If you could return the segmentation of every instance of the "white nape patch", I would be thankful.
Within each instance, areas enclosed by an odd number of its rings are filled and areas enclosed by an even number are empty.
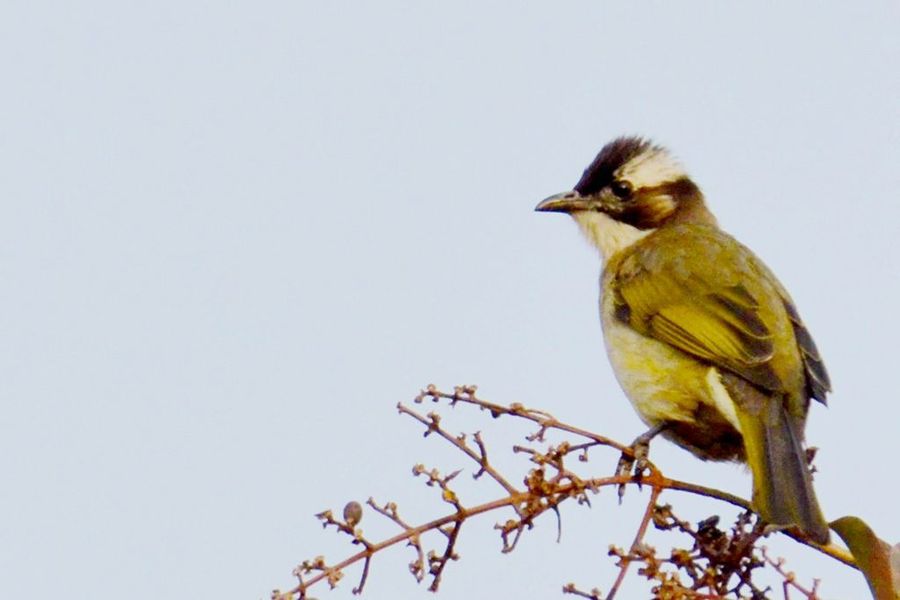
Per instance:
[[[711,398],[716,408],[727,421],[740,433],[742,433],[741,425],[737,415],[734,402],[721,381],[719,373],[715,366],[708,369],[706,378]]]
[[[654,187],[670,181],[674,181],[686,176],[684,168],[667,150],[660,148],[651,148],[636,156],[617,169],[614,175],[617,179],[629,181],[635,189],[646,187]]]
[[[579,211],[572,214],[582,232],[592,244],[599,250],[604,261],[608,261],[616,253],[630,246],[654,231],[653,229],[643,230],[638,229],[629,224],[617,221],[604,213],[592,211]]]

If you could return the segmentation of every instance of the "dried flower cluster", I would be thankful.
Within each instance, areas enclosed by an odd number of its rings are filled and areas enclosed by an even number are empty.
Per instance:
[[[618,576],[604,596],[596,589],[586,592],[569,583],[562,589],[566,593],[596,600],[613,600],[632,564],[638,565],[638,574],[651,582],[651,598],[665,600],[685,599],[768,598],[771,590],[759,588],[752,578],[756,571],[768,567],[781,575],[785,600],[792,589],[809,600],[816,599],[816,585],[802,587],[780,562],[770,559],[757,543],[767,532],[750,510],[748,502],[725,492],[665,477],[638,449],[560,421],[547,412],[527,408],[520,404],[500,405],[477,398],[475,386],[460,386],[447,393],[430,385],[415,398],[415,404],[447,402],[451,408],[461,404],[487,411],[494,418],[509,417],[529,422],[536,428],[525,438],[526,444],[512,446],[512,452],[527,455],[532,465],[524,476],[509,477],[499,472],[490,461],[482,434],[453,434],[443,427],[438,412],[423,413],[402,403],[397,406],[399,412],[424,426],[426,436],[437,435],[475,462],[474,479],[489,478],[503,493],[493,501],[472,505],[463,503],[453,485],[461,471],[446,474],[421,464],[414,465],[412,474],[437,490],[441,499],[452,511],[428,522],[414,526],[402,518],[394,501],[381,504],[370,498],[365,505],[397,526],[398,534],[377,542],[365,538],[357,527],[363,515],[363,506],[356,502],[346,504],[339,519],[330,510],[317,514],[324,527],[333,527],[362,549],[343,560],[329,565],[321,555],[303,562],[293,571],[299,582],[291,591],[273,591],[272,600],[308,600],[308,589],[323,581],[333,588],[341,581],[346,568],[362,561],[362,572],[353,594],[363,592],[373,557],[382,550],[400,543],[408,545],[414,554],[408,569],[419,583],[429,578],[429,590],[437,592],[447,566],[458,558],[455,547],[464,523],[482,514],[505,510],[511,515],[494,525],[501,537],[503,553],[513,551],[524,532],[549,510],[558,520],[562,503],[590,504],[590,497],[605,487],[648,486],[652,492],[629,550],[612,547],[609,554],[617,559]],[[745,510],[728,532],[718,529],[718,517],[712,517],[694,526],[677,518],[669,505],[660,505],[658,499],[663,490],[675,490],[716,499]],[[612,476],[583,478],[567,466],[573,460],[586,464],[591,449],[604,446],[622,454],[621,467]],[[644,539],[651,523],[657,530],[677,532],[690,539],[690,548],[677,548],[662,558]],[[852,558],[833,547],[820,547],[794,531],[785,534],[852,566]],[[443,543],[436,548],[426,548],[421,538],[427,531],[442,534]],[[545,439],[549,431],[571,438],[552,445]]]

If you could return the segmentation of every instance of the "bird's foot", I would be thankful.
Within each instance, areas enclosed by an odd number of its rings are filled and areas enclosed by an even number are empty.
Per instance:
[[[649,445],[651,440],[666,428],[666,424],[659,424],[637,437],[628,448],[627,451],[623,451],[617,465],[615,475],[619,477],[632,474],[639,487],[644,473],[649,467]],[[620,505],[625,493],[625,483],[618,485],[618,494]]]

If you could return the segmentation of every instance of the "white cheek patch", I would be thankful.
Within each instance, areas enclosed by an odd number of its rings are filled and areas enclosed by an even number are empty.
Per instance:
[[[617,170],[614,175],[617,179],[629,181],[634,188],[649,187],[655,187],[664,183],[674,181],[686,176],[682,165],[663,149],[652,148],[629,161]]]
[[[654,230],[641,230],[626,223],[618,221],[603,213],[591,211],[580,211],[572,214],[583,234],[600,252],[605,261],[618,252],[630,246],[649,234]]]

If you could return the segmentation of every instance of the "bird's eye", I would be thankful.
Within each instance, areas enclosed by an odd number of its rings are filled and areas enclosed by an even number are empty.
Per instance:
[[[627,199],[632,195],[633,189],[629,181],[622,181],[616,180],[611,183],[610,186],[612,193],[620,199]]]

